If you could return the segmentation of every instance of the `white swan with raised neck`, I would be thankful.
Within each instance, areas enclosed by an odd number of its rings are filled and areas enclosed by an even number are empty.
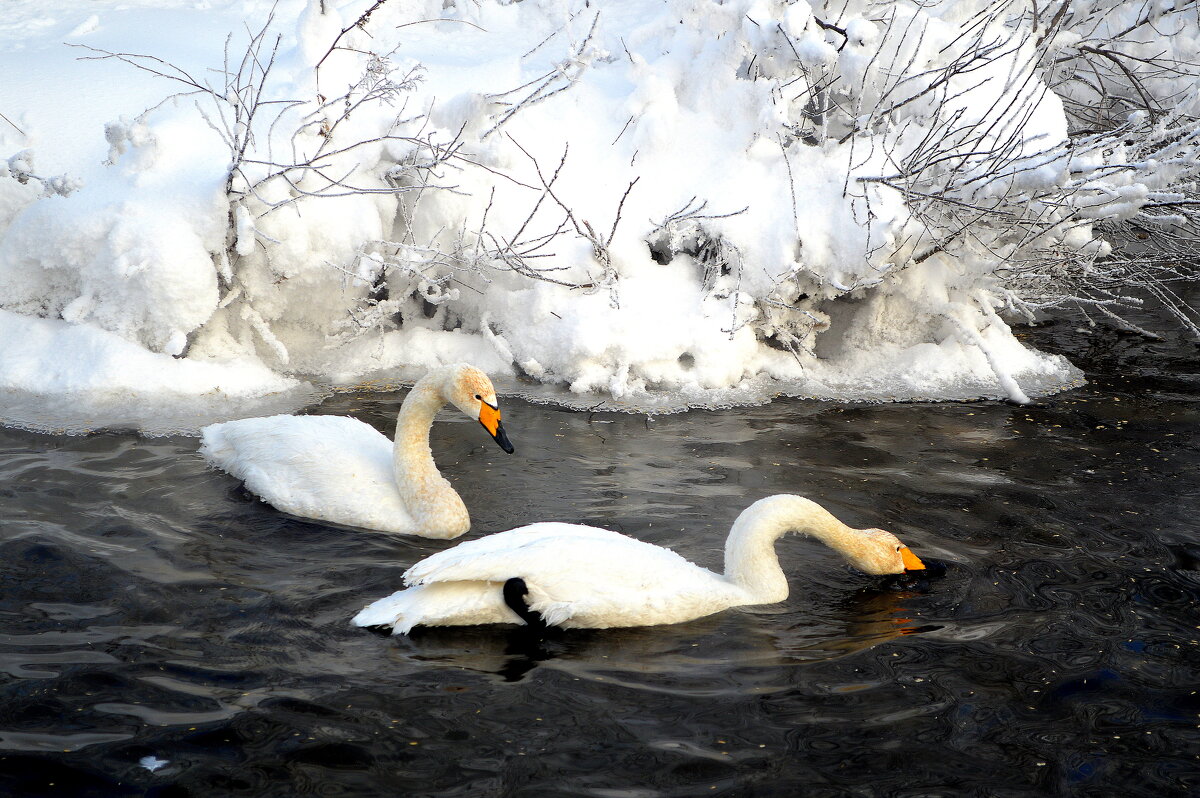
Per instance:
[[[538,523],[466,542],[417,562],[403,575],[407,588],[366,606],[352,621],[358,626],[389,627],[398,635],[418,626],[541,623],[566,628],[604,628],[679,623],[737,606],[773,603],[786,599],[789,588],[774,549],[775,541],[789,530],[812,536],[840,553],[851,565],[869,574],[898,574],[924,568],[923,563],[891,533],[878,529],[856,529],[846,526],[812,500],[783,494],[760,499],[742,512],[732,526],[725,547],[725,574],[718,574],[691,563],[673,551],[600,528],[552,522]]]
[[[299,516],[370,529],[435,538],[455,538],[469,530],[470,518],[462,499],[437,468],[429,443],[429,432],[438,410],[448,403],[479,422],[507,453],[513,451],[502,424],[495,391],[484,372],[465,363],[436,368],[420,379],[405,398],[398,414],[394,442],[358,419],[340,416],[279,416],[244,419],[211,425],[202,430],[201,454],[214,465],[243,480],[248,489],[278,509]]]

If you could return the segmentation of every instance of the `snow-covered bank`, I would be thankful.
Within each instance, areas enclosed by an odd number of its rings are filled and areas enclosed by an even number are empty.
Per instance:
[[[1179,117],[1129,114],[1112,86],[1104,98],[1118,134],[1081,139],[1069,132],[1082,91],[1064,71],[1106,24],[1118,34],[1144,12],[1096,0],[1051,23],[1019,2],[815,3],[756,0],[381,2],[362,0],[77,2],[17,3],[0,37],[20,46],[1,53],[0,156],[0,309],[55,321],[63,340],[114,336],[168,373],[203,366],[214,387],[230,363],[261,365],[228,377],[237,397],[286,393],[303,381],[334,386],[413,379],[431,365],[470,359],[517,393],[642,410],[755,401],[782,393],[838,400],[1023,398],[1077,385],[1082,375],[1063,359],[1029,350],[1011,333],[1010,323],[1061,301],[1062,286],[1085,274],[1078,296],[1105,311],[1115,301],[1096,220],[1137,217],[1172,202],[1171,184],[1195,174],[1195,135],[1178,134]],[[1146,77],[1141,90],[1173,92],[1176,115],[1196,112],[1196,86]],[[1170,10],[1158,10],[1177,54],[1196,50],[1197,32]],[[160,430],[163,409],[149,399],[126,404],[125,419]],[[122,84],[71,102],[88,69]],[[38,390],[35,373],[16,381],[0,359],[0,389]],[[4,343],[5,358],[35,358],[16,340]],[[106,372],[94,369],[87,383],[101,393]],[[1159,143],[1141,151],[1122,142],[1138,138]]]
[[[35,430],[73,434],[104,428],[139,429],[150,435],[196,432],[201,426],[219,419],[292,411],[314,401],[319,395],[312,385],[275,373],[254,361],[206,363],[153,353],[112,333],[84,325],[28,317],[0,310],[0,424]]]

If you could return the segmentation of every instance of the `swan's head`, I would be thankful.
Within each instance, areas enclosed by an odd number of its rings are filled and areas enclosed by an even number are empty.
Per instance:
[[[509,440],[501,423],[501,416],[494,387],[485,373],[476,367],[465,364],[460,364],[450,369],[442,389],[444,398],[469,417],[477,419],[505,452],[513,454],[514,448]]]
[[[876,528],[857,530],[862,536],[862,545],[856,546],[851,556],[853,565],[866,573],[876,575],[903,574],[907,571],[925,570],[926,566],[915,554],[892,533]]]

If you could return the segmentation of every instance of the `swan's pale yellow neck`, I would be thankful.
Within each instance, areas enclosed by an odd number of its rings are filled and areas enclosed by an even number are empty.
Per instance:
[[[802,497],[790,495],[776,495],[757,501],[742,512],[732,526],[725,548],[725,577],[751,595],[754,603],[773,603],[785,600],[789,593],[788,581],[779,564],[774,543],[786,532],[795,531],[815,538],[838,551],[853,563],[863,543],[862,533],[845,525],[818,504]]]
[[[416,523],[428,536],[453,537],[467,531],[470,523],[466,507],[451,485],[438,471],[429,443],[429,432],[437,412],[446,402],[439,373],[435,372],[419,380],[403,402],[398,416],[393,451],[393,462],[396,481],[403,502]]]

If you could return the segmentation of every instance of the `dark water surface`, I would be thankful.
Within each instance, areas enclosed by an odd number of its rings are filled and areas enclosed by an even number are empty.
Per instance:
[[[398,588],[403,568],[449,544],[348,529],[288,517],[247,496],[232,478],[206,468],[191,438],[145,440],[118,433],[72,439],[0,430],[0,795],[189,796],[866,796],[1185,795],[1200,790],[1200,489],[1200,360],[1195,347],[1099,333],[1087,339],[1063,323],[1032,333],[1038,345],[1066,352],[1088,370],[1091,385],[1031,408],[989,403],[853,406],[782,400],[765,407],[656,418],[571,412],[509,400],[504,415],[518,454],[506,457],[473,422],[444,414],[432,436],[441,467],[455,482],[474,516],[471,537],[542,519],[604,525],[675,549],[703,565],[719,568],[725,532],[742,507],[771,492],[796,492],[816,499],[851,524],[892,529],[921,556],[948,563],[944,578],[901,589],[855,573],[814,542],[788,536],[777,547],[793,588],[788,601],[669,627],[572,633],[532,646],[500,629],[434,630],[405,639],[375,635],[347,623],[361,606]],[[355,414],[390,434],[400,396],[337,397],[313,412]]]

